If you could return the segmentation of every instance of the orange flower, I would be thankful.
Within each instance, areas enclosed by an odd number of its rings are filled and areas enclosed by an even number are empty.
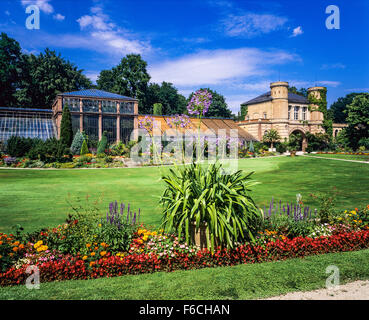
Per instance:
[[[108,253],[105,251],[101,251],[100,254],[102,256],[104,256]]]
[[[24,248],[24,244],[20,244],[19,247],[19,249],[23,249]]]
[[[358,211],[358,208],[355,208],[355,211]]]
[[[91,252],[91,256],[95,256],[96,253],[95,252]]]
[[[13,247],[13,251],[16,252],[18,251],[18,247],[14,246],[16,247]]]
[[[89,257],[85,256],[82,256],[84,257],[81,259],[85,260]]]

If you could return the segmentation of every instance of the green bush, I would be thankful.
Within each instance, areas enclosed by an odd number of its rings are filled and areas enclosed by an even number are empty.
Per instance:
[[[32,160],[40,160],[46,163],[59,162],[66,162],[71,161],[72,155],[69,149],[61,141],[54,138],[52,138],[45,141],[40,140],[36,143],[28,153],[27,156]]]
[[[283,142],[279,143],[276,146],[276,150],[277,152],[282,154],[286,152],[287,151],[287,147],[288,147],[287,143]]]
[[[256,184],[249,179],[252,173],[246,174],[241,171],[230,174],[225,174],[221,165],[217,163],[205,168],[198,164],[170,169],[169,174],[161,177],[167,185],[161,197],[160,202],[164,210],[162,226],[169,231],[176,231],[180,237],[184,234],[186,242],[191,244],[190,231],[191,225],[195,223],[197,231],[201,226],[206,224],[209,231],[212,251],[217,244],[226,247],[232,247],[237,242],[248,240],[253,240],[262,217],[249,193],[251,186]]]
[[[97,154],[101,154],[105,153],[105,151],[108,145],[107,136],[107,132],[106,134],[105,130],[102,136],[102,138],[99,142],[97,150]]]
[[[86,140],[84,140],[82,144],[81,151],[80,150],[80,155],[84,155],[88,153],[89,153],[89,152]]]
[[[11,136],[8,140],[6,146],[6,150],[9,155],[13,157],[22,157],[26,155],[32,148],[32,147],[40,141],[42,141],[40,139],[22,138],[24,137],[15,136]]]

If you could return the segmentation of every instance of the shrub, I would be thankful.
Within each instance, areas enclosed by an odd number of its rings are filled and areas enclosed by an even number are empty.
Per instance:
[[[187,167],[181,167],[174,169],[170,169],[170,173],[162,178],[166,184],[166,189],[161,197],[160,202],[164,208],[163,227],[170,231],[178,232],[179,237],[184,234],[186,242],[192,244],[190,237],[190,229],[192,224],[196,224],[196,230],[206,224],[210,234],[211,248],[214,249],[216,243],[228,247],[233,247],[234,243],[247,239],[253,239],[261,216],[253,200],[249,194],[250,188],[254,183],[250,181],[251,174],[244,174],[241,170],[231,174],[225,174],[220,164],[216,163],[204,168],[198,164],[193,164]]]
[[[45,163],[60,162],[64,162],[71,161],[72,155],[69,148],[64,145],[61,140],[58,140],[54,138],[50,138],[45,141],[40,140],[37,144],[34,145],[27,155],[31,160],[40,160]]]
[[[80,150],[80,155],[84,155],[89,153],[89,152],[86,140],[84,140],[82,144],[81,151]]]
[[[83,142],[85,139],[85,135],[79,131],[75,134],[75,135],[70,149],[72,153],[73,154],[75,155],[80,154]]]
[[[286,152],[287,150],[287,143],[283,142],[282,143],[278,143],[276,146],[276,150],[278,153],[282,153],[281,154]]]
[[[15,157],[22,157],[26,155],[30,150],[39,140],[40,139],[37,139],[25,138],[17,136],[12,136],[8,139],[7,144],[7,152],[10,156]]]
[[[97,150],[97,154],[101,154],[105,153],[105,151],[107,147],[108,143],[107,138],[105,130],[102,136],[102,139],[99,141]]]

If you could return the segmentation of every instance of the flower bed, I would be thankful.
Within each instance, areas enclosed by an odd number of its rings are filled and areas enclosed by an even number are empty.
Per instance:
[[[369,230],[338,234],[329,237],[309,238],[302,238],[286,239],[267,242],[263,245],[253,246],[249,244],[241,245],[229,250],[224,249],[218,250],[213,254],[207,249],[200,250],[195,254],[177,252],[174,256],[168,255],[161,257],[157,254],[151,253],[131,254],[124,256],[113,256],[103,257],[90,267],[81,257],[65,257],[37,264],[40,274],[40,282],[46,282],[58,280],[87,279],[103,277],[110,277],[131,274],[151,273],[157,271],[167,271],[195,269],[207,267],[230,266],[239,264],[274,261],[311,255],[358,250],[369,247]],[[25,272],[29,265],[25,264],[19,268],[13,267],[0,275],[0,285],[5,286],[23,284],[29,275]]]

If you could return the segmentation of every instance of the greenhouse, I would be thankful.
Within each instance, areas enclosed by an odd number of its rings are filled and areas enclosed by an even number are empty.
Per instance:
[[[19,136],[27,138],[39,138],[45,140],[56,136],[56,127],[52,117],[52,110],[42,109],[13,108],[6,108],[2,107],[0,110],[0,142],[5,142],[12,136]]]

